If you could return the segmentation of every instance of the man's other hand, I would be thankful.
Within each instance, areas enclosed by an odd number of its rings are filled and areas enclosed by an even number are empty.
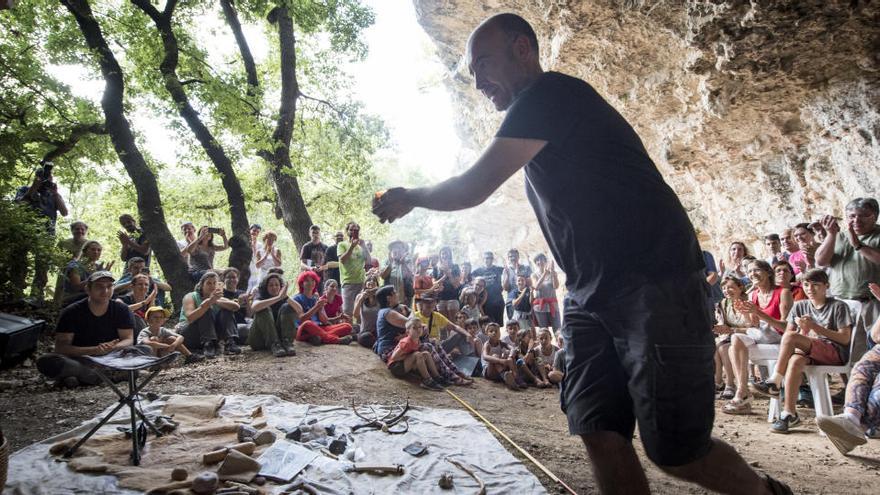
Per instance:
[[[373,206],[372,211],[379,219],[383,223],[386,221],[391,222],[408,214],[415,206],[412,200],[410,192],[406,188],[396,187],[388,190],[379,198],[375,201]]]

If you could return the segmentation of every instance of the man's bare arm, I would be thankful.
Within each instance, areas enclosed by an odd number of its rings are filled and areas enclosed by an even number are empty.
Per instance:
[[[472,167],[463,173],[433,186],[413,189],[396,188],[388,190],[374,206],[373,211],[382,221],[387,220],[392,221],[405,215],[415,207],[421,207],[434,210],[445,211],[461,210],[481,204],[511,176],[539,153],[548,142],[543,140],[512,138],[495,138]]]

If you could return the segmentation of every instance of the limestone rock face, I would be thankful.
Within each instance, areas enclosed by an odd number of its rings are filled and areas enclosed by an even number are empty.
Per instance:
[[[760,236],[829,212],[841,217],[847,200],[861,196],[877,196],[880,189],[880,2],[803,0],[795,1],[533,0],[414,0],[420,23],[435,42],[442,61],[450,69],[446,83],[457,106],[459,132],[475,156],[489,140],[503,117],[474,87],[463,60],[467,36],[480,21],[495,13],[514,12],[526,18],[538,33],[543,68],[568,73],[586,80],[631,122],[666,180],[678,193],[708,249],[724,252],[730,240],[742,240],[760,253]],[[521,246],[533,252],[546,248],[525,196],[522,178],[516,175],[486,205],[466,214],[465,224],[474,245],[493,247]]]

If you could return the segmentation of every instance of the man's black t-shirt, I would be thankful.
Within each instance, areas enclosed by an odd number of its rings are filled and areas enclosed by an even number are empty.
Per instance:
[[[339,260],[337,252],[337,244],[328,247],[325,252],[325,263],[328,263],[332,261],[338,262]],[[326,270],[326,277],[328,277],[323,280],[332,279],[339,283],[340,279],[340,273],[338,268],[334,268]]]
[[[310,242],[303,245],[301,251],[300,258],[302,262],[307,264],[311,260],[314,266],[323,264],[325,260],[325,254],[328,248],[325,244],[322,243],[314,244]]]
[[[118,329],[134,329],[132,313],[124,303],[118,300],[110,300],[107,311],[101,316],[95,316],[91,311],[88,305],[88,299],[84,299],[67,306],[61,313],[56,328],[57,333],[74,333],[72,345],[79,347],[86,347],[93,346],[119,338]]]
[[[486,281],[487,303],[503,303],[504,301],[501,282],[503,269],[499,266],[493,266],[489,268],[483,267],[477,269],[472,272],[473,277],[481,277]]]
[[[238,298],[246,292],[243,290],[229,290],[224,287],[223,292],[223,297],[232,301],[238,302]],[[237,324],[245,324],[246,320],[247,308],[243,305],[239,310],[234,313],[234,319]]]
[[[121,260],[126,262],[130,259],[136,257],[143,258],[147,267],[150,267],[150,252],[149,250],[145,256],[133,248],[125,248]],[[141,247],[147,240],[146,234],[139,228],[132,232],[126,232],[126,235],[135,240]]]
[[[560,73],[548,72],[519,94],[512,104],[496,136],[544,140],[548,143],[525,167],[527,195],[557,263],[565,273],[570,297],[588,309],[599,308],[628,289],[658,280],[689,274],[703,267],[702,257],[692,225],[677,196],[665,182],[648,155],[639,137],[625,119],[586,82]]]

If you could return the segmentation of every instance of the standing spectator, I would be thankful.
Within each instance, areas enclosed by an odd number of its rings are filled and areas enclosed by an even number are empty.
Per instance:
[[[799,250],[789,256],[789,262],[792,266],[796,276],[807,271],[809,269],[815,267],[815,252],[818,246],[815,242],[814,238],[814,234],[808,223],[800,223],[793,228],[793,235],[798,245]]]
[[[748,250],[743,242],[739,241],[734,241],[729,245],[727,263],[722,259],[719,263],[719,269],[722,278],[729,276],[738,276],[748,288],[750,280],[743,262],[749,255]]]
[[[858,331],[867,333],[880,314],[880,302],[871,297],[869,283],[880,280],[880,225],[877,225],[878,211],[878,202],[872,198],[855,198],[845,208],[846,229],[841,229],[835,216],[827,215],[821,221],[828,235],[815,253],[816,264],[821,267],[829,267],[830,293],[841,299],[857,300],[861,302],[861,311],[856,323]]]
[[[189,255],[189,271],[193,281],[198,282],[205,273],[213,269],[214,256],[217,251],[221,251],[228,248],[228,241],[224,228],[214,229],[205,226],[201,226],[198,237],[191,242],[185,249],[185,253]],[[212,230],[216,230],[223,240],[222,246],[216,246],[213,241],[213,235]]]
[[[85,284],[87,297],[65,308],[60,314],[56,328],[54,352],[39,357],[36,362],[38,370],[45,376],[69,387],[74,387],[82,384],[95,385],[101,382],[100,378],[83,357],[104,355],[114,350],[133,345],[133,322],[131,312],[124,303],[112,299],[114,277],[108,271],[96,271],[90,275]]]
[[[68,263],[64,270],[64,278],[62,290],[61,305],[66,306],[77,300],[81,299],[87,296],[86,286],[91,274],[98,271],[110,271],[115,261],[111,261],[105,265],[99,262],[103,250],[101,244],[97,241],[86,241],[83,246],[82,251],[79,257]]]
[[[708,251],[702,249],[702,254],[705,266],[706,274],[706,281],[710,288],[709,303],[713,311],[716,306],[724,297],[722,292],[721,283],[722,279],[716,266],[714,256]]]
[[[61,249],[72,259],[78,256],[87,240],[87,236],[89,228],[85,222],[81,221],[76,221],[70,224],[70,230],[72,237],[58,242],[58,247]]]
[[[349,241],[338,242],[337,247],[337,252],[341,252],[339,259],[340,282],[342,287],[343,312],[351,315],[357,295],[361,292],[365,278],[365,266],[370,264],[370,254],[365,245],[364,240],[360,238],[360,226],[354,222],[350,222],[345,226]]]
[[[29,206],[46,218],[46,233],[50,236],[55,237],[55,228],[58,212],[63,216],[67,216],[68,212],[66,205],[58,190],[52,174],[53,166],[52,162],[46,162],[34,171],[34,179],[30,186],[20,186],[16,193],[15,201]],[[48,281],[48,260],[40,253],[35,253],[34,266],[31,294],[38,302],[43,300],[45,287]],[[24,290],[26,283],[27,267],[23,262],[15,274],[14,280],[15,286]],[[28,246],[22,246],[22,259],[26,258]]]
[[[780,236],[775,233],[771,233],[764,236],[764,244],[767,251],[767,256],[766,261],[772,266],[775,261],[787,261],[789,257],[789,254],[783,251]]]
[[[62,250],[65,255],[67,260],[73,260],[80,256],[82,248],[87,241],[88,227],[86,223],[81,221],[75,221],[70,226],[72,237],[58,242],[58,247]],[[56,282],[54,293],[54,303],[57,305],[61,303],[63,297],[64,277],[63,268],[59,273]]]
[[[496,323],[500,325],[503,321],[504,297],[502,291],[503,288],[502,283],[503,268],[494,265],[494,254],[490,251],[486,251],[483,255],[484,266],[477,269],[473,272],[473,276],[482,278],[485,282],[486,299],[484,307],[485,313]]]
[[[472,265],[470,261],[465,261],[460,264],[461,270],[461,282],[460,293],[462,288],[470,287],[472,285],[473,281]]]
[[[402,295],[402,300],[407,303],[411,301],[414,295],[414,276],[407,259],[407,246],[402,241],[394,240],[388,246],[389,254],[387,264],[381,269],[380,276],[387,285],[391,285],[395,288],[395,292]]]
[[[559,282],[553,261],[548,262],[546,255],[540,253],[534,257],[536,272],[532,276],[532,286],[534,291],[532,301],[533,311],[538,327],[551,327],[555,330],[561,329],[558,301],[555,293],[559,286]]]
[[[280,250],[276,245],[277,239],[277,234],[271,230],[267,230],[262,237],[262,245],[261,249],[257,251],[257,258],[256,265],[259,270],[259,278],[260,280],[267,275],[270,269],[274,268],[281,267],[282,263],[282,254]]]
[[[192,222],[184,222],[181,226],[181,228],[184,238],[176,241],[178,248],[185,263],[189,266],[189,256],[186,250],[186,247],[195,240],[196,236],[195,232],[195,228]]]
[[[325,279],[332,279],[340,282],[339,258],[338,249],[338,245],[344,240],[344,236],[342,232],[336,232],[334,235],[334,245],[328,247],[325,253],[325,265],[326,267],[325,272],[326,274]]]
[[[520,264],[520,256],[519,251],[515,248],[511,248],[507,254],[507,259],[508,263],[503,270],[501,283],[505,291],[511,291],[515,287],[516,281],[516,277],[520,275],[526,277],[528,283],[530,286],[532,272],[531,267],[525,264]]]
[[[532,330],[532,291],[527,282],[527,277],[519,274],[516,278],[516,286],[508,292],[508,303],[513,311],[509,321],[517,321],[521,329]],[[530,334],[534,334],[533,330]]]
[[[249,230],[252,255],[249,267],[249,275],[247,291],[251,295],[256,287],[257,287],[260,281],[259,270],[256,265],[258,254],[262,248],[262,244],[259,240],[259,238],[262,228],[259,224],[252,224]]]
[[[150,259],[151,247],[146,235],[141,228],[139,228],[133,216],[129,214],[124,214],[119,217],[120,224],[124,230],[117,231],[117,236],[121,243],[120,257],[123,262],[127,262],[130,258],[139,257],[143,258],[147,267],[150,265]]]
[[[792,228],[786,228],[781,232],[780,238],[782,245],[783,252],[787,254],[789,257],[796,252],[799,251],[798,245],[794,238]]]
[[[218,345],[219,341],[225,341],[224,352],[228,354],[240,354],[241,350],[236,342],[237,336],[237,328],[234,318],[234,313],[239,310],[238,302],[223,297],[223,287],[216,272],[205,271],[192,292],[184,295],[178,328],[178,333],[184,337],[186,347],[194,352],[201,350],[205,357],[210,359],[216,357],[220,351]]]
[[[440,290],[437,296],[437,311],[450,320],[454,320],[456,313],[460,310],[459,293],[459,288],[462,284],[460,267],[454,263],[451,248],[447,246],[440,248],[437,267],[433,271],[433,279],[441,284]]]
[[[301,270],[310,270],[315,272],[321,280],[321,286],[325,279],[325,272],[326,268],[325,261],[326,252],[328,248],[321,240],[321,231],[319,225],[312,225],[309,230],[310,242],[303,245],[300,254]]]

